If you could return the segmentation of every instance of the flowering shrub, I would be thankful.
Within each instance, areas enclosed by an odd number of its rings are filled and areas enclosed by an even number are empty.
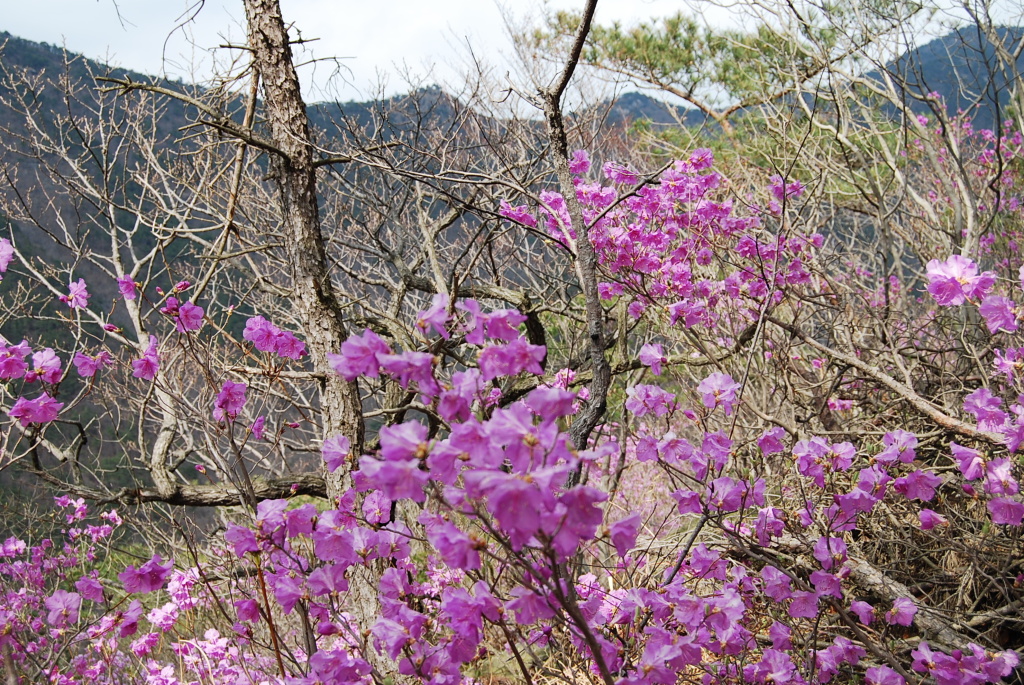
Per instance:
[[[214,627],[202,627],[203,639],[188,638],[200,617],[207,622],[216,598],[209,578],[202,579],[202,568],[173,570],[171,561],[163,562],[158,554],[138,566],[130,565],[114,579],[101,576],[98,571],[102,560],[112,552],[112,536],[123,522],[115,509],[100,513],[98,523],[90,525],[85,501],[62,496],[55,498],[65,524],[63,539],[44,539],[33,546],[12,536],[0,547],[0,589],[4,594],[4,608],[0,613],[0,643],[8,681],[67,683],[169,683],[190,682],[235,683],[241,677],[259,678],[260,670],[274,663],[252,653],[244,636],[222,637]]]
[[[994,683],[1014,673],[1019,655],[981,627],[1019,599],[1020,577],[996,576],[976,600],[1003,602],[974,626],[935,607],[955,593],[890,578],[878,566],[881,526],[897,525],[929,552],[935,544],[1015,558],[1023,516],[1016,453],[1024,438],[1024,407],[1014,399],[1023,347],[992,346],[992,373],[1006,381],[950,391],[957,405],[923,396],[926,374],[956,359],[958,350],[928,346],[944,334],[945,318],[892,275],[884,297],[904,300],[906,319],[887,326],[882,344],[840,314],[877,298],[868,273],[838,274],[823,236],[795,220],[808,191],[799,181],[776,177],[743,207],[723,196],[727,186],[709,151],[699,150],[647,183],[627,165],[608,163],[602,169],[609,186],[588,182],[589,157],[577,152],[570,167],[602,271],[601,296],[642,334],[620,338],[616,372],[625,377],[610,423],[585,445],[574,445],[569,430],[588,398],[580,365],[554,371],[552,349],[529,336],[528,314],[438,292],[415,315],[414,337],[365,328],[327,358],[339,378],[407,396],[401,410],[387,414],[362,454],[348,435],[327,435],[320,449],[325,471],[350,478],[350,487],[324,507],[259,496],[240,455],[269,441],[263,414],[250,421],[246,411],[274,392],[241,374],[279,381],[287,364],[303,359],[306,344],[261,316],[248,317],[238,349],[259,366],[209,374],[201,416],[231,458],[199,473],[225,478],[250,510],[248,519],[227,523],[222,546],[200,564],[173,566],[158,556],[127,567],[113,584],[81,564],[111,532],[69,527],[70,547],[7,542],[1,572],[11,605],[1,632],[10,677],[28,680],[173,683],[473,682],[514,671],[527,680],[558,668],[568,679],[637,685],[677,683]],[[964,254],[928,262],[925,290],[939,308],[977,309],[990,336],[1017,332],[1016,287]],[[0,378],[23,383],[7,414],[32,439],[44,436],[74,405],[56,400],[69,372],[55,352],[5,343]],[[73,357],[78,375],[129,374],[158,388],[167,349],[197,350],[213,307],[177,299],[191,284],[180,281],[159,303],[170,337],[149,336],[134,359],[114,366],[105,350]],[[536,208],[503,204],[501,214],[573,252],[577,243],[564,196],[544,191]],[[61,301],[87,311],[89,296],[81,279]],[[148,297],[125,275],[117,284],[126,303]],[[78,501],[63,500],[70,526],[86,515]],[[907,407],[908,417],[890,421],[876,403]],[[837,324],[824,342],[804,328],[821,322]],[[978,531],[977,543],[953,539],[954,526]],[[816,416],[825,430],[807,429]],[[831,413],[849,415],[846,428]]]

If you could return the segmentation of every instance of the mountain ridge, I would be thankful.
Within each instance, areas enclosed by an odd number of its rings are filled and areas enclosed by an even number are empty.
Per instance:
[[[974,109],[976,128],[991,128],[999,112],[1008,105],[1008,77],[993,67],[994,47],[974,30],[958,29],[911,50],[887,66],[887,71],[903,78],[916,90],[939,93],[944,99],[951,114],[966,109]],[[48,73],[50,77],[68,70],[67,76],[77,80],[94,74],[105,74],[185,89],[200,87],[182,81],[157,77],[122,67],[114,67],[53,45],[21,38],[0,30],[0,49],[6,68],[19,67],[38,74]],[[605,101],[600,106],[607,108],[607,121],[614,124],[627,124],[642,120],[658,125],[673,125],[681,122],[691,126],[705,124],[705,117],[698,109],[668,102],[639,91],[630,91]],[[360,123],[367,123],[374,110],[389,110],[412,97],[428,96],[437,99],[454,97],[435,85],[408,93],[377,100],[321,101],[308,104],[313,123],[325,123],[333,112],[342,113]],[[1003,27],[998,29],[1001,39],[1010,34],[1012,42],[1024,39],[1024,27]],[[927,111],[927,104],[913,100],[910,104],[913,111],[923,113]],[[1024,53],[1018,60],[1018,67],[1024,70]],[[991,92],[999,92],[998,98],[991,97]],[[878,71],[867,74],[878,76]]]

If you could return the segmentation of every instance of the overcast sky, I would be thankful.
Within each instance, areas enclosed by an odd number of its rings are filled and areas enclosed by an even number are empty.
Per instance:
[[[467,41],[479,57],[502,70],[508,68],[511,52],[501,8],[495,0],[282,0],[284,18],[298,27],[305,39],[318,38],[311,46],[315,57],[341,57],[346,83],[335,80],[333,93],[322,90],[335,67],[328,63],[302,69],[308,99],[363,99],[384,76],[389,94],[409,89],[400,75],[403,65],[427,83],[458,81],[459,65],[467,64]],[[192,65],[200,78],[212,70],[211,56],[205,50],[226,42],[243,42],[241,0],[208,0],[201,6],[190,0],[5,0],[0,28],[22,38],[56,44],[95,59],[150,74],[162,74],[191,81]],[[619,20],[627,24],[643,19],[670,14],[682,8],[680,0],[600,0],[597,21]],[[506,0],[502,5],[519,19],[540,14],[543,0]],[[580,10],[584,0],[549,0],[548,7]],[[229,52],[220,50],[219,59],[227,59]]]

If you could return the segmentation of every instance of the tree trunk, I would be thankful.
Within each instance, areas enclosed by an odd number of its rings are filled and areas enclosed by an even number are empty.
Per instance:
[[[270,126],[273,143],[281,153],[272,155],[272,172],[279,191],[283,228],[293,280],[294,299],[299,311],[314,371],[320,378],[320,395],[323,438],[341,433],[348,437],[355,455],[361,454],[364,435],[358,389],[356,382],[348,383],[330,368],[326,355],[338,351],[347,334],[341,315],[341,308],[332,285],[321,227],[316,187],[316,172],[307,114],[278,0],[245,0],[250,49],[263,86],[265,116]],[[340,496],[350,484],[348,470],[340,469],[333,474],[326,474],[327,493],[332,499]]]
[[[320,378],[320,395],[323,438],[341,433],[349,438],[354,456],[362,453],[364,428],[357,384],[347,382],[330,368],[326,355],[338,351],[347,334],[341,315],[341,307],[332,285],[321,226],[316,188],[316,173],[307,115],[278,0],[245,0],[250,49],[263,86],[265,115],[270,126],[273,143],[281,153],[272,155],[272,170],[279,192],[283,229],[293,279],[294,301],[299,310],[314,371]],[[362,630],[370,629],[378,613],[377,588],[381,569],[374,567],[351,578],[347,610],[354,616]],[[333,473],[325,473],[327,495],[335,500],[352,485],[349,469],[341,468]],[[385,675],[393,670],[393,665],[366,655],[378,672]]]

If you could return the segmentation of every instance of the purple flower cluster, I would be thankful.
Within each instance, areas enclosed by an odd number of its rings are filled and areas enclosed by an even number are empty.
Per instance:
[[[563,656],[573,678],[633,685],[856,682],[899,685],[913,672],[943,684],[996,682],[1016,668],[1019,656],[968,642],[935,652],[926,640],[929,595],[916,589],[865,597],[854,580],[867,549],[857,528],[873,513],[895,511],[913,535],[944,536],[961,515],[949,503],[962,495],[999,536],[1024,523],[1016,458],[1011,455],[1024,440],[1024,398],[1012,397],[1024,350],[1007,346],[996,354],[996,370],[1008,385],[980,383],[964,395],[962,410],[995,445],[937,443],[902,429],[841,438],[816,435],[748,399],[749,371],[704,351],[671,350],[675,341],[712,327],[722,349],[743,350],[745,329],[771,311],[799,310],[801,288],[827,297],[829,284],[814,274],[821,236],[767,230],[805,194],[795,179],[773,178],[760,196],[769,209],[737,216],[708,150],[699,150],[645,186],[635,170],[612,161],[599,166],[610,186],[588,182],[590,156],[579,150],[569,162],[602,272],[601,297],[620,302],[660,343],[627,341],[636,375],[609,395],[609,421],[586,444],[574,445],[571,431],[586,390],[574,391],[579,366],[548,374],[548,350],[523,334],[524,314],[438,293],[411,320],[410,335],[385,338],[369,329],[348,338],[329,364],[346,381],[403,388],[410,404],[369,427],[366,453],[354,449],[355,436],[329,435],[320,447],[325,471],[353,486],[327,506],[282,499],[261,500],[249,518],[236,518],[195,567],[178,568],[149,551],[118,574],[94,565],[120,519],[110,512],[90,526],[84,500],[59,498],[67,540],[32,546],[12,537],[0,547],[0,644],[26,682],[154,682],[375,683],[384,679],[377,665],[390,662],[402,682],[461,685],[482,672],[497,647],[519,660],[550,652]],[[928,291],[940,306],[976,305],[991,334],[1015,334],[1018,312],[993,275],[963,256],[928,264]],[[55,351],[21,344],[0,347],[0,379],[43,384],[41,396],[14,399],[8,415],[31,433],[65,411],[57,393],[65,370]],[[503,202],[500,213],[511,221],[540,228],[568,247],[575,240],[563,196],[544,191],[537,211]],[[259,315],[245,322],[245,349],[297,361],[306,345]],[[198,342],[207,312],[177,297],[191,286],[181,281],[159,309],[181,334],[167,356]],[[259,385],[224,380],[212,404],[217,436],[229,433]],[[756,355],[781,354],[825,388],[829,363],[765,341]],[[814,411],[860,413],[858,386],[814,400]],[[161,361],[155,334],[131,369],[134,377],[156,381]],[[80,377],[95,378],[115,357],[105,350],[72,358]],[[72,308],[86,308],[89,295],[81,279],[63,300]],[[125,275],[117,283],[125,300],[137,298],[139,285]],[[267,420],[260,416],[248,430],[260,441]],[[280,374],[283,361],[264,366],[264,378]]]
[[[281,330],[261,316],[255,316],[248,319],[243,334],[244,339],[253,343],[254,348],[259,351],[273,353],[285,358],[298,359],[306,355],[305,343],[301,341],[291,332]]]

